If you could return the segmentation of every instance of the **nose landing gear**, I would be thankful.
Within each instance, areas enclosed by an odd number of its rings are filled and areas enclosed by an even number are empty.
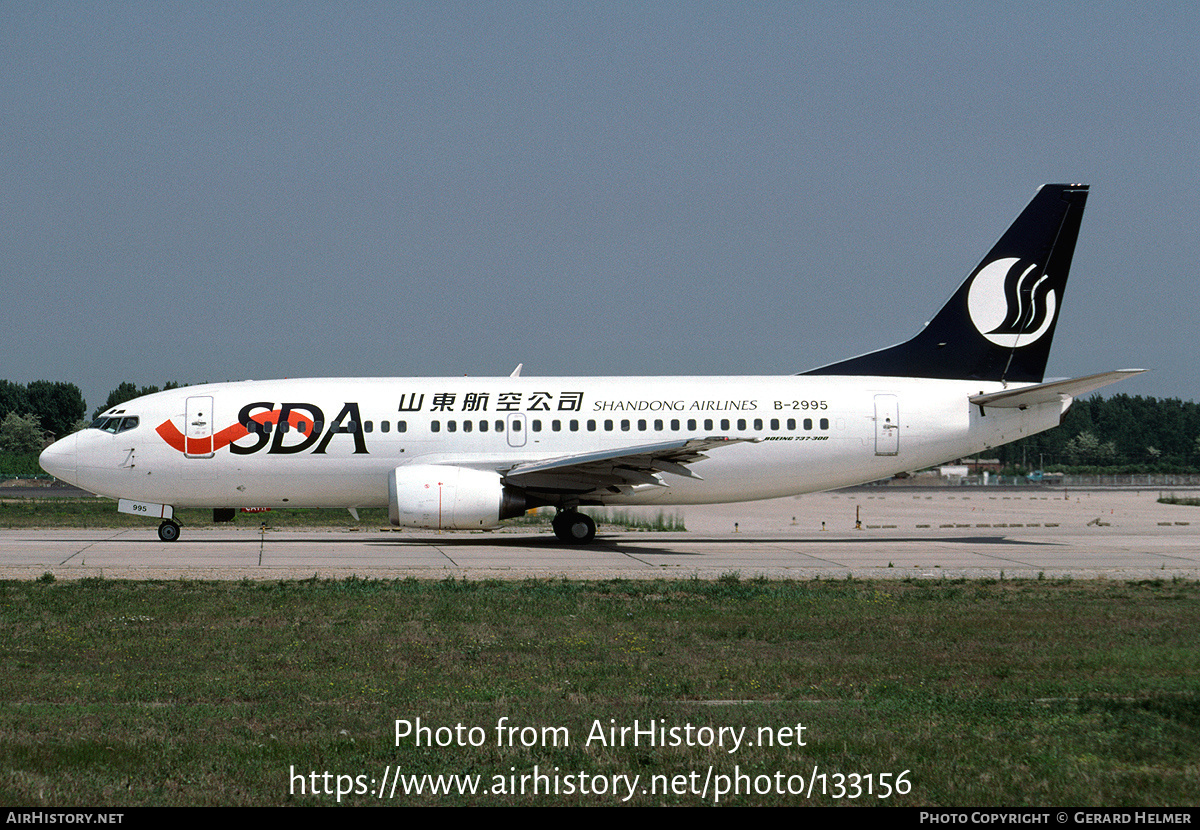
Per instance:
[[[161,541],[166,542],[175,542],[179,537],[181,528],[179,524],[173,521],[163,521],[158,528],[158,535]]]

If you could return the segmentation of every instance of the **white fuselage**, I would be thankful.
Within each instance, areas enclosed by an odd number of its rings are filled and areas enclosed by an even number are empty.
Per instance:
[[[1070,398],[1018,409],[987,409],[971,405],[967,396],[1002,389],[996,382],[883,377],[748,377],[304,379],[236,382],[180,388],[143,397],[109,410],[114,417],[137,418],[137,425],[116,432],[89,428],[59,441],[43,454],[42,464],[60,478],[104,496],[185,507],[382,507],[388,504],[388,477],[397,467],[414,464],[455,466],[503,473],[522,463],[689,438],[725,437],[744,441],[709,451],[689,468],[698,478],[663,474],[664,484],[638,485],[590,497],[582,503],[693,504],[772,498],[857,484],[958,458],[1057,426]],[[246,432],[246,422],[271,424],[271,432]]]

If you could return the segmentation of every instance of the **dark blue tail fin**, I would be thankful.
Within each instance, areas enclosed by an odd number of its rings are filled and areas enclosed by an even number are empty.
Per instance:
[[[1048,184],[1041,187],[1035,197],[937,315],[916,337],[898,345],[802,373],[808,375],[892,376],[1022,382],[1042,382],[1089,188],[1078,184]]]

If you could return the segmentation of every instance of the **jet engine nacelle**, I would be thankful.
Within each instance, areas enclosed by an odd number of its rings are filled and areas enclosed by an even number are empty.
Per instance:
[[[527,501],[523,493],[504,486],[498,472],[451,466],[428,465],[409,465],[396,468],[389,476],[389,521],[395,526],[442,529],[466,529],[495,527],[504,519],[522,515],[527,508]]]

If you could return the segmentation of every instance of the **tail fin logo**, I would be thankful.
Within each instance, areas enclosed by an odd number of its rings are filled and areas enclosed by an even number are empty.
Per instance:
[[[975,275],[968,296],[968,310],[973,323],[982,336],[994,344],[1007,348],[1029,346],[1041,338],[1054,322],[1057,310],[1056,292],[1052,289],[1049,278],[1037,263],[1016,258],[1002,258],[989,263]]]

